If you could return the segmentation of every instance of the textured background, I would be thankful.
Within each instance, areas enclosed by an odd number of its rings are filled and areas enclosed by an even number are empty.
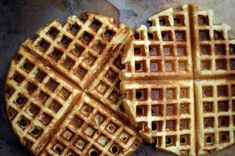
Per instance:
[[[12,131],[9,123],[6,118],[5,107],[5,103],[3,93],[4,89],[3,88],[7,68],[10,61],[21,42],[22,42],[28,37],[33,38],[36,30],[43,25],[56,18],[59,18],[62,23],[71,15],[77,15],[84,11],[89,11],[104,14],[113,17],[118,21],[124,22],[133,28],[137,25],[142,23],[151,15],[169,7],[175,7],[192,2],[200,5],[204,9],[213,9],[216,23],[227,23],[234,30],[230,32],[235,36],[235,18],[234,14],[235,6],[235,0],[157,0],[91,0],[0,0],[0,76],[0,156],[26,156],[30,155],[25,148],[21,146],[18,140]],[[132,156],[170,156],[170,154],[155,150],[153,146],[148,144],[143,144]],[[235,156],[235,146],[233,146],[216,154],[211,154],[211,156]]]

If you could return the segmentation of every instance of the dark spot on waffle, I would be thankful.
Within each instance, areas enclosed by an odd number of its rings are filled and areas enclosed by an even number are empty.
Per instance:
[[[203,97],[212,97],[213,95],[213,88],[210,86],[206,87],[208,86],[204,87],[203,86],[202,91]]]
[[[62,88],[60,94],[63,100],[67,100],[71,94],[72,93],[65,88]]]
[[[215,44],[215,47],[216,55],[226,55],[226,51],[225,44]]]
[[[48,125],[52,119],[53,118],[49,115],[45,113],[43,113],[40,120],[44,125]]]
[[[180,138],[180,143],[184,144],[186,141],[186,139],[184,138]]]
[[[51,27],[49,31],[48,32],[48,33],[53,39],[56,38],[57,34],[58,36],[59,30],[57,28],[53,27]]]
[[[205,113],[214,112],[213,102],[203,102],[203,106],[205,106],[203,108]]]
[[[61,42],[64,47],[67,48],[71,42],[73,40],[68,37],[64,35],[63,36]]]
[[[151,59],[150,64],[150,68],[151,72],[163,71],[162,70],[162,66],[160,61],[152,61]]]
[[[228,127],[230,122],[229,120],[229,116],[220,116],[219,119],[219,126]]]
[[[37,79],[35,80],[39,80],[37,81],[42,82],[46,76],[47,74],[44,72],[40,70],[38,70],[38,71],[35,78]]]
[[[37,86],[30,82],[29,81],[26,88],[29,94],[32,94],[37,88]]]
[[[109,29],[105,31],[104,35],[107,40],[111,40],[111,39],[115,34],[115,32],[111,30],[110,31]]]
[[[31,131],[31,134],[35,135],[33,136],[38,136],[41,132],[41,130],[36,127]]]
[[[160,26],[166,26],[166,23],[167,25],[166,19],[160,19],[159,22]]]
[[[93,49],[95,50],[100,54],[101,54],[105,47],[105,45],[106,44],[102,43],[99,39],[94,46]]]
[[[158,45],[149,45],[149,52],[150,56],[156,56],[160,55],[160,49]]]
[[[140,38],[140,36],[138,32],[137,31],[134,35],[134,38],[137,40],[141,39]]]
[[[230,59],[230,68],[231,70],[235,70],[235,59]]]
[[[190,124],[190,120],[188,119],[181,119],[180,122],[180,128],[181,130],[185,129],[189,129]]]
[[[75,63],[75,61],[69,57],[66,57],[66,58],[63,63],[63,66],[68,70],[70,70],[73,66]]]
[[[231,95],[234,96],[235,96],[235,85],[231,85]]]
[[[39,45],[43,52],[44,52],[49,48],[50,44],[44,39],[42,39],[39,43]]]
[[[111,80],[112,83],[117,77],[118,79],[118,75],[111,67],[107,72],[107,73],[106,77],[110,80]]]
[[[186,35],[185,31],[175,31],[175,37],[177,41],[186,41]]]
[[[208,136],[206,139],[207,144],[208,143],[212,143],[212,139],[211,136]]]
[[[99,125],[102,124],[102,123],[105,119],[106,118],[102,115],[98,113],[97,115],[96,113],[96,116],[94,118],[95,123]]]
[[[157,130],[157,124],[154,122],[152,122],[152,129],[153,131]]]
[[[189,114],[190,112],[190,107],[189,109],[190,104],[188,103],[181,103],[180,106],[180,113],[183,114]]]
[[[138,107],[137,108],[137,112],[136,110],[137,114],[138,115],[142,115],[143,113],[142,108]]]
[[[162,26],[169,26],[169,24],[168,17],[162,16],[163,17],[159,17],[159,25]]]
[[[8,108],[10,109],[7,109],[8,118],[11,120],[12,120],[16,117],[17,113],[18,112],[14,109],[10,107]]]
[[[99,20],[96,19],[95,18],[91,24],[91,28],[95,31],[98,31],[102,24]]]
[[[5,89],[5,94],[9,96],[11,96],[14,92],[15,90],[11,87],[7,85]]]
[[[62,106],[61,104],[54,100],[53,101],[49,107],[50,109],[56,113],[59,111]]]
[[[143,61],[137,61],[139,62],[135,62],[135,70],[138,71],[144,71],[145,70],[144,63]]]
[[[204,44],[206,45],[201,45],[200,48],[201,54],[204,55],[211,55],[211,45],[208,45]]]
[[[198,17],[198,21],[199,25],[209,25],[209,20],[207,16],[199,15]]]
[[[141,105],[142,106],[137,106],[136,111],[137,116],[146,116],[147,114],[147,106]]]
[[[89,33],[85,31],[83,34],[82,39],[82,40],[85,44],[89,44],[93,38],[93,36]]]
[[[63,53],[62,51],[56,48],[55,48],[53,52],[51,53],[50,57],[56,61],[58,61],[61,57]]]
[[[79,19],[84,22],[88,19],[88,15],[85,13],[83,13],[79,15]]]
[[[166,139],[166,143],[167,145],[172,144],[172,138],[171,137],[167,137]]]
[[[230,44],[229,47],[230,55],[235,55],[235,45],[234,44]]]
[[[227,132],[220,132],[220,142],[224,143],[225,142],[229,142],[230,141],[229,136],[229,131],[225,131]]]
[[[115,145],[114,145],[111,150],[112,150],[112,153],[115,154],[118,152],[119,148]]]
[[[163,90],[161,89],[152,89],[151,92],[151,98],[154,100],[161,100],[163,96]]]
[[[136,98],[138,99],[142,98],[142,92],[140,91],[136,91]]]
[[[173,49],[172,45],[166,45],[168,46],[163,46],[163,54],[166,56],[173,56],[174,54],[173,53]]]
[[[201,69],[204,70],[210,70],[211,68],[211,64],[212,64],[211,60],[202,60],[201,63]]]
[[[206,128],[210,127],[214,127],[214,118],[212,117],[206,117],[208,118],[204,118],[204,127]]]
[[[222,136],[221,134],[221,139],[222,141],[226,141],[227,139],[227,137],[224,133]]]
[[[163,106],[159,105],[152,106],[152,110],[151,108],[152,112],[152,116],[162,116],[163,114]]]
[[[180,25],[181,22],[179,18],[174,18],[174,24],[176,25]]]
[[[26,60],[24,64],[23,63],[23,67],[27,72],[31,71],[34,66],[32,63],[27,60]]]
[[[17,73],[16,72],[13,78],[14,81],[20,84],[24,79],[24,78],[21,74]]]
[[[82,127],[81,126],[83,122],[83,120],[76,116],[74,116],[74,117],[71,121],[71,125],[72,125],[76,128]]]
[[[117,68],[122,69],[124,68],[124,66],[121,62],[121,56],[120,55],[115,59],[114,64]]]
[[[24,96],[20,95],[19,96],[16,100],[16,102],[17,104],[22,105],[26,103],[27,101],[27,100]]]
[[[167,120],[166,123],[166,130],[175,131],[176,129],[176,120]]]
[[[166,95],[165,93],[166,99],[175,99],[176,97],[176,89],[174,88],[167,88],[166,91]]]
[[[55,149],[53,150],[59,154],[61,154],[62,153],[64,148],[63,147],[62,145],[58,144],[56,144],[54,148]]]
[[[145,24],[148,29],[150,27],[153,26],[153,22],[151,21],[146,21],[146,22]]]
[[[52,79],[51,79],[47,82],[46,86],[47,86],[49,90],[53,91],[58,87],[59,83]]]
[[[161,34],[163,42],[164,41],[172,41],[172,38],[171,31],[162,31]]]
[[[85,48],[82,46],[78,44],[76,44],[72,52],[73,52],[73,54],[77,56],[78,58],[84,50]]]
[[[50,96],[45,93],[46,92],[40,91],[39,95],[38,96],[38,97],[42,104],[46,104],[45,103],[49,97]]]
[[[215,29],[214,34],[215,41],[216,40],[223,40],[224,38],[223,32],[221,31],[216,31]]]
[[[82,28],[76,23],[75,23],[71,25],[69,30],[70,30],[71,33],[75,35],[76,33],[77,35],[77,32]]]
[[[136,55],[140,55],[141,53],[141,48],[139,47],[134,47],[134,54]]]
[[[174,25],[177,26],[181,26],[185,25],[184,22],[184,16],[175,16],[174,19]]]
[[[31,103],[28,110],[29,110],[29,111],[34,117],[37,113],[38,115],[38,113],[40,110],[40,108],[36,105],[32,103]]]
[[[76,74],[80,77],[78,78],[83,79],[84,75],[85,76],[87,72],[87,70],[81,66],[80,65],[77,69]]]
[[[166,108],[166,114],[168,115],[172,115],[170,116],[175,115],[176,115],[176,113],[177,109],[175,104],[168,104]]]
[[[90,151],[90,156],[98,156],[98,155],[97,151],[92,151],[91,153]]]
[[[217,95],[220,96],[228,96],[228,86],[224,85],[220,85],[222,86],[217,86]]]
[[[149,40],[153,40],[154,38],[154,37],[153,33],[148,33],[148,38]]]
[[[13,59],[17,64],[22,58],[22,55],[20,54],[16,54]]]
[[[210,40],[210,35],[209,30],[199,30],[199,38],[201,41]]]
[[[19,125],[23,127],[26,127],[28,125],[28,121],[26,119],[22,118],[19,122]]]

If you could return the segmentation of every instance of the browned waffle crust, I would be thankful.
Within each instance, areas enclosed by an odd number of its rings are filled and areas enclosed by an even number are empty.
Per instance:
[[[121,62],[121,56],[126,42],[130,40],[132,31],[124,24],[116,25],[113,19],[105,16],[89,13],[82,14],[80,18],[75,16],[69,17],[64,27],[56,20],[51,22],[44,27],[37,31],[37,38],[33,40],[28,39],[21,45],[15,57],[12,61],[9,70],[6,81],[5,94],[7,105],[7,112],[13,128],[22,143],[35,155],[67,155],[71,156],[80,155],[128,155],[136,149],[141,140],[133,127],[126,122],[127,119],[122,107],[122,96],[120,95],[118,74],[122,67]]]
[[[156,141],[156,147],[180,155],[202,155],[210,152],[214,152],[229,146],[234,143],[235,137],[235,40],[229,38],[228,31],[230,27],[225,24],[217,25],[213,23],[212,11],[203,11],[194,5],[185,5],[180,8],[175,10],[171,8],[153,16],[149,17],[149,26],[141,25],[136,30],[135,38],[132,42],[128,51],[123,54],[122,62],[127,67],[120,72],[121,84],[121,89],[126,95],[124,102],[124,107],[130,118],[133,124],[138,125],[140,134],[148,141],[152,142]]]

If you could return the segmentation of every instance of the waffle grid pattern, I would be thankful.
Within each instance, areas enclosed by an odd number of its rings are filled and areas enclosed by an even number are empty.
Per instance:
[[[99,15],[87,13],[78,18],[74,16],[68,18],[66,24],[62,27],[58,21],[53,21],[44,27],[37,31],[38,37],[33,41],[29,39],[24,42],[19,49],[16,56],[12,61],[7,79],[5,93],[7,104],[7,112],[15,132],[23,144],[29,148],[31,152],[37,155],[100,155],[129,155],[136,149],[141,140],[134,127],[126,125],[127,115],[120,109],[122,99],[116,96],[120,95],[120,90],[118,86],[120,80],[116,77],[121,68],[120,57],[126,42],[130,37],[131,31],[124,25],[115,25],[113,19]],[[100,99],[92,89],[102,82],[109,85],[111,89],[101,90],[104,98]],[[122,118],[115,115],[117,112],[124,115]],[[83,123],[80,129],[78,126],[80,119]],[[86,149],[82,147],[84,143],[87,143]],[[101,119],[104,120],[103,124],[99,123]]]
[[[60,131],[57,132],[57,133],[51,142],[47,147],[47,152],[52,155],[56,153],[60,154],[69,153],[87,154],[98,153],[98,155],[115,155],[119,153],[123,149],[127,149],[131,143],[135,140],[135,133],[124,127],[123,123],[115,121],[117,119],[109,117],[111,114],[98,109],[97,106],[102,107],[102,105],[88,96],[85,96],[80,103],[71,113],[65,120]],[[113,135],[117,136],[119,137],[113,137]]]
[[[184,5],[179,10],[168,9],[158,14],[149,17],[147,24],[139,26],[136,30],[135,39],[132,43],[129,51],[124,54],[122,61],[127,67],[120,72],[121,84],[121,89],[126,95],[124,102],[124,107],[133,123],[139,127],[139,132],[147,141],[152,142],[156,141],[156,147],[180,155],[203,155],[212,151],[217,151],[231,145],[234,141],[232,104],[234,100],[234,87],[235,83],[234,78],[234,40],[229,38],[228,32],[229,28],[226,24],[218,25],[213,25],[212,11],[200,11],[196,5]],[[211,106],[212,100],[219,100],[217,105],[226,112],[224,116],[220,113],[214,103],[213,110],[210,114],[203,112],[202,106],[204,102]],[[208,90],[209,94],[213,91],[213,97],[208,101],[201,96],[202,88],[207,88],[208,84],[214,90]],[[181,118],[185,116],[180,110],[182,105],[176,100],[185,100],[180,96],[185,94],[187,101],[182,109],[187,113],[187,118],[181,122]],[[159,106],[155,107],[156,102],[152,96],[158,97]],[[173,42],[172,51],[163,47],[169,47]],[[181,129],[181,126],[189,128],[187,132]],[[170,112],[174,115],[167,118]],[[174,61],[168,64],[170,58]],[[206,126],[211,126],[213,122],[213,129]],[[182,60],[185,64],[179,65]],[[180,49],[176,47],[185,47]],[[175,33],[178,31],[183,33]],[[223,94],[223,98],[219,96]]]

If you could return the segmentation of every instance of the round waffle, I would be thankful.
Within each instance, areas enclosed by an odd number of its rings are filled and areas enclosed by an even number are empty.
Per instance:
[[[6,109],[14,131],[20,139],[21,143],[27,147],[34,155],[67,155],[71,156],[80,155],[88,155],[92,156],[101,155],[129,155],[136,149],[141,140],[135,129],[127,123],[127,117],[122,108],[122,102],[123,98],[120,94],[119,85],[120,81],[118,77],[119,72],[122,67],[121,62],[121,55],[126,44],[130,40],[132,32],[128,27],[122,24],[117,25],[112,18],[90,13],[81,14],[79,18],[75,16],[69,17],[63,27],[56,19],[37,31],[37,36],[35,40],[27,39],[20,47],[10,66],[7,77],[5,87],[5,95],[7,104]]]
[[[222,24],[219,25],[213,24],[213,15],[212,11],[203,11],[194,5],[185,5],[175,10],[171,8],[152,16],[148,20],[147,25],[141,25],[136,30],[135,37],[127,51],[123,55],[122,62],[126,66],[120,73],[121,85],[121,89],[126,95],[124,102],[124,107],[132,123],[138,126],[139,132],[147,141],[156,143],[156,147],[183,156],[200,155],[217,151],[233,144],[235,139],[235,40],[231,39],[228,34],[229,26]]]

